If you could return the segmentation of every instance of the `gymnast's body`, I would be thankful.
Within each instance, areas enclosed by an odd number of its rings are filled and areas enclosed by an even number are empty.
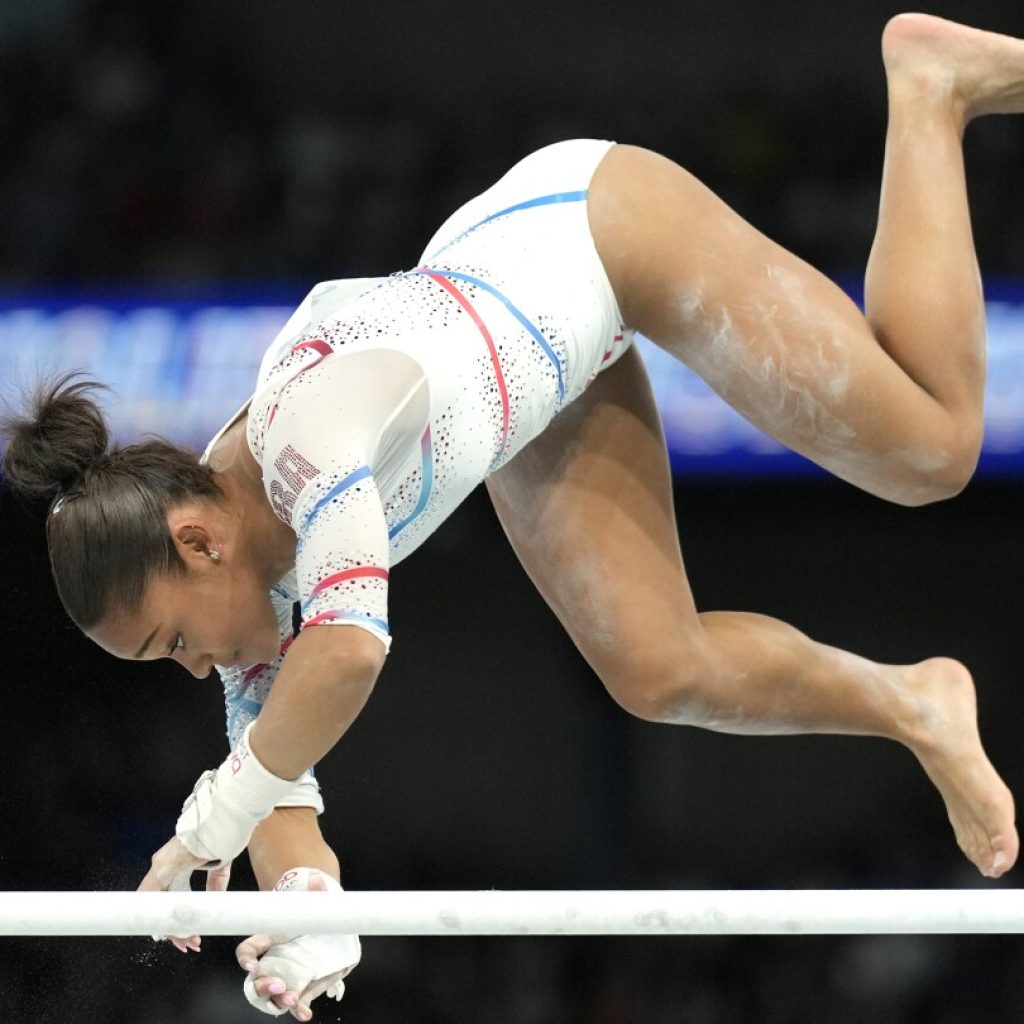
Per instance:
[[[961,147],[962,129],[977,114],[1024,111],[1024,43],[919,14],[890,21],[882,40],[891,102],[880,213],[866,278],[866,315],[821,274],[756,231],[683,169],[644,149],[588,140],[556,144],[526,158],[441,227],[415,270],[384,279],[320,284],[294,314],[264,357],[254,397],[218,434],[201,460],[158,441],[109,450],[105,424],[85,382],[68,377],[39,393],[32,413],[7,424],[6,476],[24,492],[49,498],[48,538],[57,588],[72,619],[103,648],[123,659],[173,658],[199,678],[216,666],[224,679],[232,753],[220,768],[201,777],[140,888],[166,889],[204,867],[210,888],[224,888],[231,860],[247,847],[261,888],[338,888],[339,866],[316,821],[323,804],[311,769],[340,739],[369,698],[389,648],[387,576],[482,480],[521,564],[611,695],[625,710],[644,719],[750,734],[825,732],[888,737],[909,747],[939,790],[961,849],[983,874],[997,877],[1013,866],[1018,849],[1012,797],[984,753],[977,727],[973,682],[964,666],[941,657],[906,666],[881,665],[815,642],[785,623],[748,612],[697,612],[680,555],[664,441],[645,373],[630,338],[638,330],[688,365],[756,426],[850,483],[888,500],[915,505],[952,496],[971,478],[981,441],[985,351],[984,307],[969,220]],[[359,955],[358,940],[255,936],[237,950],[251,1003],[307,1021],[316,995],[339,992]],[[294,605],[303,627],[292,635]]]

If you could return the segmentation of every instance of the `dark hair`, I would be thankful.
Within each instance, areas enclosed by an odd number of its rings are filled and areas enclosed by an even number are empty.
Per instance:
[[[59,595],[73,622],[86,631],[115,611],[136,611],[141,605],[150,576],[165,572],[184,574],[186,566],[178,554],[166,522],[166,509],[178,502],[197,497],[216,499],[222,495],[208,467],[199,463],[195,454],[159,439],[109,449],[110,434],[102,411],[90,393],[105,387],[75,371],[37,384],[25,413],[0,420],[0,432],[9,439],[3,458],[3,473],[18,494],[50,502],[46,522],[51,566]]]

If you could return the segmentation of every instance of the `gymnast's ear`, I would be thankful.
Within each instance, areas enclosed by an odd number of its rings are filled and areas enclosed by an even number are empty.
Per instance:
[[[197,557],[207,561],[219,562],[220,554],[212,539],[212,525],[201,509],[180,506],[168,509],[167,515],[169,531],[179,555],[186,564],[194,564]]]

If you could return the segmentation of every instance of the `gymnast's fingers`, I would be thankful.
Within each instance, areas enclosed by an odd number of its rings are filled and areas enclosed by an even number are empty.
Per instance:
[[[244,984],[245,995],[251,1005],[270,1015],[278,1016],[290,1011],[301,1020],[308,1020],[312,1014],[306,1009],[300,1009],[299,999],[295,992],[288,989],[285,980],[271,975],[258,977],[250,973],[247,977]]]
[[[239,943],[235,951],[236,958],[239,965],[243,970],[252,973],[256,971],[258,966],[258,959],[273,945],[280,941],[279,937],[259,934],[251,936]]]
[[[201,944],[201,937],[195,934],[188,936],[180,936],[170,935],[166,936],[173,946],[182,953],[186,953],[191,950],[199,953]],[[192,866],[188,868],[171,878],[166,887],[169,892],[191,892],[191,884]],[[225,870],[230,871],[230,866],[226,864],[225,868],[216,869],[220,872]],[[145,878],[140,886],[140,891],[144,891],[143,887],[147,884]],[[154,940],[160,941],[165,937],[154,935]],[[151,868],[150,875],[154,873]]]
[[[212,869],[207,872],[206,889],[209,892],[213,892],[226,891],[229,885],[231,870],[231,863],[230,861],[217,868]]]
[[[181,880],[183,876],[187,877],[195,870],[201,867],[205,861],[189,852],[178,838],[173,837],[166,844],[153,854],[150,868],[138,887],[138,891],[163,891],[182,887]]]

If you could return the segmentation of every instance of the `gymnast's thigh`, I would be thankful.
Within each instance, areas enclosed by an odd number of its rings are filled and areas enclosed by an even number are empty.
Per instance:
[[[616,687],[632,685],[638,672],[658,673],[660,659],[675,665],[686,648],[700,641],[700,625],[682,562],[672,501],[670,471],[661,426],[643,363],[634,347],[596,378],[584,394],[559,414],[538,438],[487,480],[487,487],[502,525],[522,565],[586,659],[616,697]]]

